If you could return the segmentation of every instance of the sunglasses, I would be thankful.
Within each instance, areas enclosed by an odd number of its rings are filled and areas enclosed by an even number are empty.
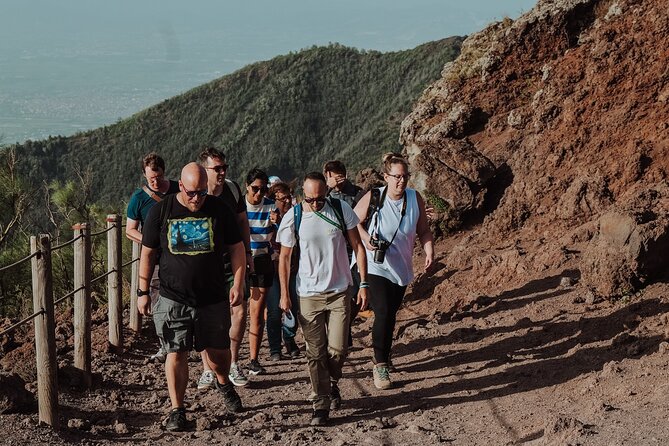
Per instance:
[[[229,164],[222,164],[224,165],[219,165],[211,167],[206,167],[206,169],[213,170],[217,173],[221,173],[226,172],[229,166],[227,165]]]
[[[290,195],[285,195],[285,196],[278,197],[280,196],[275,196],[275,201],[286,202],[291,202],[292,200],[292,196]]]
[[[251,185],[250,187],[253,193],[253,194],[257,194],[259,192],[265,193],[268,191],[268,187],[266,186],[259,186]]]
[[[200,197],[204,197],[208,194],[208,190],[204,190],[188,191],[184,186],[184,192],[189,198]]]
[[[317,197],[306,197],[305,196],[304,201],[309,204],[316,203],[320,204],[326,202],[326,198],[321,196]]]
[[[401,175],[399,174],[385,174],[387,175],[394,178],[397,181],[403,180],[408,181],[409,177],[410,179],[410,174]]]

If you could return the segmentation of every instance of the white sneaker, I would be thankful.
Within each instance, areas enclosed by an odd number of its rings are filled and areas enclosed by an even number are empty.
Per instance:
[[[373,368],[373,374],[374,384],[377,389],[384,390],[389,389],[392,385],[391,381],[388,367],[386,363],[377,363]]]
[[[158,363],[164,363],[166,359],[167,354],[163,347],[161,346],[157,352],[149,358],[151,362]]]
[[[240,366],[236,363],[231,363],[229,375],[229,379],[234,386],[242,387],[248,385],[248,379],[244,374]]]
[[[205,370],[198,381],[197,386],[198,390],[209,389],[215,388],[215,384],[216,376],[213,371],[209,370]]]

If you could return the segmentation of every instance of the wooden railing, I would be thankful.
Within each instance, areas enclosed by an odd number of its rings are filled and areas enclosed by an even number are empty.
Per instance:
[[[60,245],[52,248],[50,235],[32,236],[30,242],[30,255],[10,265],[0,268],[0,273],[31,260],[32,269],[33,314],[0,332],[1,337],[34,319],[36,367],[37,372],[39,421],[59,430],[57,366],[55,333],[55,319],[54,308],[59,303],[74,296],[74,367],[80,371],[85,386],[91,387],[91,290],[93,284],[107,278],[109,337],[110,350],[117,354],[123,353],[122,304],[122,268],[131,266],[130,318],[129,327],[136,332],[141,329],[141,317],[137,310],[138,259],[141,246],[133,242],[131,261],[122,264],[122,217],[118,215],[107,215],[107,228],[96,233],[90,233],[90,224],[82,223],[74,225],[74,238]],[[55,301],[53,295],[52,252],[73,244],[74,254],[74,289]],[[92,238],[107,233],[107,272],[92,279],[91,242]]]

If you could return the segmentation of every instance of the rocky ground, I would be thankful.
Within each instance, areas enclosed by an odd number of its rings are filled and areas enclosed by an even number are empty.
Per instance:
[[[422,286],[456,285],[466,272],[448,270],[440,260],[431,276],[423,276],[409,293],[398,324],[394,361],[398,370],[391,375],[396,386],[387,392],[374,389],[370,366],[370,319],[360,319],[354,334],[355,348],[350,356],[341,385],[344,403],[341,409],[333,413],[330,427],[310,427],[309,387],[304,358],[271,363],[266,359],[267,375],[255,377],[249,387],[238,390],[247,410],[239,415],[227,414],[216,391],[197,391],[195,384],[201,369],[196,358],[191,363],[191,384],[187,394],[189,415],[197,424],[191,433],[166,433],[161,424],[169,408],[162,364],[148,363],[146,358],[155,351],[154,336],[148,324],[139,336],[132,337],[130,349],[121,356],[94,352],[95,388],[85,392],[61,383],[61,432],[38,425],[36,413],[0,415],[1,444],[109,444],[114,443],[167,444],[182,440],[194,444],[417,444],[444,443],[466,445],[553,444],[613,445],[624,444],[665,444],[669,434],[666,424],[669,408],[665,395],[669,386],[669,344],[664,342],[669,306],[669,284],[654,284],[638,294],[614,301],[601,300],[580,287],[578,273],[570,269],[542,277],[493,296],[480,295],[465,304],[439,297],[422,293]],[[107,333],[103,322],[94,328],[97,334]]]

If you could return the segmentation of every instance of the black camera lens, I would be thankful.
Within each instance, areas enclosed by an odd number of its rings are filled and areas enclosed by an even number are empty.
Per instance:
[[[379,249],[375,249],[373,255],[373,259],[375,263],[380,264],[384,262],[385,256],[385,250]]]

